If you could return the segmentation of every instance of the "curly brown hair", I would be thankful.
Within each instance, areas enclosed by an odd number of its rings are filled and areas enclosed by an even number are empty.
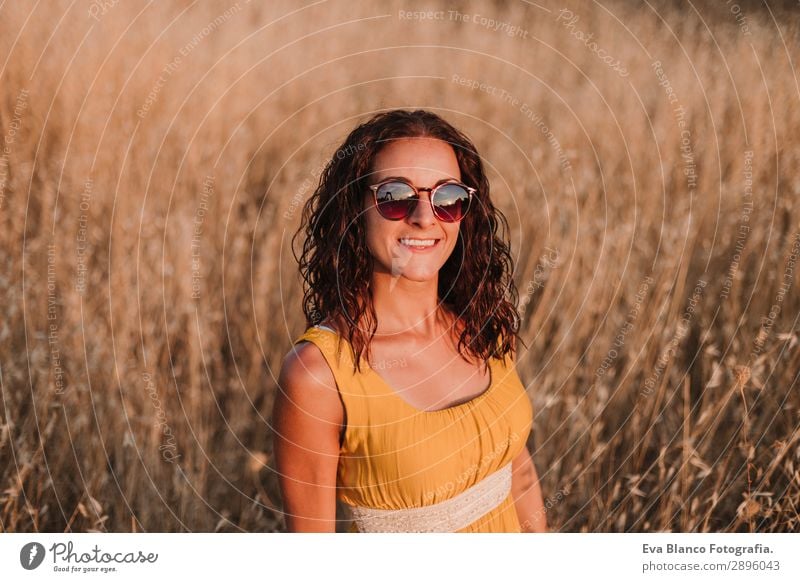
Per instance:
[[[335,152],[321,174],[319,184],[303,208],[301,226],[292,238],[292,249],[304,281],[303,309],[308,327],[327,319],[345,324],[347,338],[353,350],[355,370],[360,370],[362,352],[370,353],[369,345],[378,326],[370,289],[373,258],[366,249],[366,232],[362,211],[368,176],[372,173],[375,156],[388,141],[402,138],[429,137],[440,139],[453,147],[461,173],[461,182],[478,190],[469,211],[462,221],[456,247],[439,272],[438,289],[439,301],[453,312],[462,325],[457,349],[464,358],[464,347],[473,356],[485,361],[492,357],[502,358],[511,350],[513,358],[520,320],[517,310],[518,292],[513,280],[513,261],[505,237],[509,227],[504,214],[492,204],[481,158],[470,139],[438,115],[429,111],[395,109],[379,113],[355,128]],[[305,235],[301,257],[294,252],[295,239],[301,234]],[[370,332],[368,338],[362,328],[362,320]]]

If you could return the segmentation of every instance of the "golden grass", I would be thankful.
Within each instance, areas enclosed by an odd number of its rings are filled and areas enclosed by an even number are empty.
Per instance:
[[[2,158],[0,162],[0,388],[0,528],[4,531],[270,531],[282,529],[268,422],[280,359],[302,330],[299,283],[288,242],[322,164],[354,124],[381,107],[426,107],[441,113],[474,139],[490,170],[494,198],[509,218],[524,320],[518,369],[536,408],[531,449],[543,484],[551,529],[566,531],[797,531],[800,527],[799,267],[791,262],[800,242],[798,160],[800,127],[797,17],[740,1],[744,21],[723,4],[650,3],[633,10],[627,2],[571,3],[572,26],[557,3],[461,3],[469,21],[401,19],[399,11],[438,7],[415,3],[240,3],[39,3],[6,3],[0,12]],[[605,65],[580,32],[624,65],[627,77]],[[519,27],[513,36],[470,19],[477,14]],[[752,208],[745,197],[745,169],[752,168]],[[681,119],[688,134],[688,150],[681,152]],[[452,79],[498,87],[470,89]]]

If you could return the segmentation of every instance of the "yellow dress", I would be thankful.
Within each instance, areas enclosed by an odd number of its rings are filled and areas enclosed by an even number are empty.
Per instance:
[[[508,463],[524,449],[532,424],[532,405],[509,356],[490,359],[490,388],[471,400],[448,408],[432,411],[418,410],[401,398],[367,362],[362,353],[361,372],[353,372],[353,351],[346,339],[327,327],[310,327],[294,343],[310,341],[319,347],[334,375],[346,412],[346,429],[340,452],[337,476],[337,498],[348,504],[383,509],[402,509],[435,504],[457,495]],[[521,532],[521,527],[510,492],[498,506],[458,532]],[[349,531],[358,532],[357,525],[353,521]]]

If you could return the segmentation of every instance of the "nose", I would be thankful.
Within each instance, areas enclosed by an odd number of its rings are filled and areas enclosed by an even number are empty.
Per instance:
[[[424,188],[418,188],[419,194],[419,198],[412,213],[408,217],[409,222],[422,228],[428,227],[436,222],[436,218],[433,212],[430,200],[430,189]]]

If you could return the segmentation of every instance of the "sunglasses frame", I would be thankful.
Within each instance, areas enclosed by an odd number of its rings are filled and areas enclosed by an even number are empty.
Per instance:
[[[436,219],[440,221],[450,223],[459,222],[463,220],[472,205],[473,198],[477,190],[455,179],[445,179],[437,183],[431,188],[424,187],[418,188],[409,180],[403,177],[388,177],[375,184],[367,186],[372,192],[375,205],[377,211],[384,219],[393,221],[404,220],[414,211],[410,209],[403,217],[397,218],[387,218],[380,210],[380,205],[377,199],[377,190],[383,185],[392,182],[400,182],[409,186],[415,193],[415,204],[420,201],[420,191],[427,191],[429,194],[428,200],[433,214]],[[437,190],[441,187],[453,184],[462,187],[467,191],[468,196],[467,209],[459,220],[451,221],[442,220],[437,213],[433,200]]]

